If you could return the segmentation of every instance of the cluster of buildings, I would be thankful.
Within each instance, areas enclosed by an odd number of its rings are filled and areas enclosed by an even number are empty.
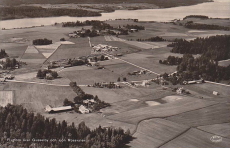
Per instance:
[[[143,80],[142,82],[138,82],[132,83],[134,86],[138,87],[138,86],[142,87],[146,87],[150,86],[150,84],[151,80]]]
[[[98,52],[109,52],[116,51],[120,48],[116,47],[115,47],[103,44],[99,44],[97,45],[92,47],[92,52],[95,52],[93,53]]]
[[[135,71],[131,73],[127,73],[130,75],[139,75],[146,74],[148,72],[145,70],[138,70],[140,71]]]
[[[113,82],[107,83],[109,82],[103,82],[101,83],[96,83],[92,86],[94,87],[101,88],[111,88],[109,89],[116,88],[121,88],[121,86]]]
[[[74,109],[74,107],[72,106],[65,106],[52,108],[50,105],[47,105],[45,108],[45,112],[52,113],[57,113],[61,112],[70,111]],[[85,107],[84,105],[80,105],[78,109],[80,113],[81,112],[82,114],[86,114],[90,113],[90,110]]]

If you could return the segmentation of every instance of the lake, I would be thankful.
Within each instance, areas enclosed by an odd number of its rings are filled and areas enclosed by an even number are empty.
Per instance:
[[[114,12],[110,13],[102,13],[102,16],[96,17],[70,17],[66,16],[58,17],[36,18],[14,19],[16,20],[5,20],[0,22],[0,28],[4,28],[8,29],[13,28],[27,27],[45,25],[51,25],[55,23],[58,23],[70,21],[75,21],[80,20],[78,21],[93,20],[102,20],[100,21],[111,19],[126,19],[130,18],[135,19],[139,19],[139,21],[155,21],[166,22],[170,21],[174,19],[181,19],[188,15],[205,15],[214,18],[230,18],[230,0],[216,0],[213,2],[205,3],[189,6],[184,6],[171,8],[157,9],[132,10],[118,10]]]

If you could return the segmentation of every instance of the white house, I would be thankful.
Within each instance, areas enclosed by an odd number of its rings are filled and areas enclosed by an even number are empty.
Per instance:
[[[79,111],[83,114],[88,114],[89,112],[89,108],[88,110],[85,106],[81,105],[79,108]]]
[[[217,95],[215,96],[219,95],[219,92],[215,91],[213,91],[213,95]]]

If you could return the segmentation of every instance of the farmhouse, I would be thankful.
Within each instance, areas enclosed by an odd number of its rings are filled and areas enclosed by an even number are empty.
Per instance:
[[[87,104],[88,103],[95,103],[95,100],[93,99],[86,99],[88,100],[85,100],[82,102]]]
[[[72,107],[70,106],[66,106],[53,108],[49,105],[47,105],[45,109],[45,112],[51,113],[55,113],[60,112],[68,111],[72,110]]]
[[[219,92],[215,91],[213,91],[213,95],[217,95],[215,96],[219,95]]]
[[[88,109],[83,105],[82,104],[79,108],[79,111],[83,114],[88,114],[89,113],[89,109]]]
[[[176,90],[177,94],[183,94],[185,91],[183,87],[182,87],[180,88],[179,88]]]

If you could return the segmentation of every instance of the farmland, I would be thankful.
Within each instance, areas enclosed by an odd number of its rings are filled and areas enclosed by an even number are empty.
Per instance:
[[[216,142],[218,143],[212,142],[211,144],[210,139],[213,135],[214,134],[212,134],[197,130],[198,129],[190,129],[189,131],[175,139],[169,143],[166,144],[162,146],[162,148],[166,148],[181,147],[197,147],[195,148],[202,147],[214,148],[219,147],[228,147],[229,143],[229,139],[225,138],[222,138],[222,142]]]
[[[0,103],[3,107],[7,106],[8,102],[10,104],[14,104],[14,92],[12,91],[0,91]]]
[[[123,112],[122,114],[118,114],[110,116],[107,118],[129,123],[136,124],[141,121],[145,119],[151,118],[164,117],[170,116],[178,114],[192,110],[194,110],[216,104],[215,102],[212,102],[190,98],[186,99],[184,99],[176,101],[177,102],[170,103],[154,106],[137,109],[131,110],[132,111]]]
[[[129,145],[133,147],[139,148],[147,143],[146,148],[156,148],[167,141],[181,133],[187,129],[189,128],[185,126],[178,124],[162,119],[154,118],[156,119],[145,120],[141,122],[138,126],[137,132],[133,135],[138,139],[133,140]]]
[[[195,110],[190,112],[184,113],[167,118],[169,120],[174,122],[179,123],[193,127],[208,125],[213,124],[218,124],[223,123],[230,122],[229,115],[229,104],[217,104],[215,105],[201,109]],[[196,119],[199,118],[199,120]]]
[[[27,63],[20,68],[1,70],[0,97],[1,104],[6,105],[7,103],[18,104],[35,113],[39,113],[50,119],[55,117],[58,122],[64,120],[70,125],[73,121],[76,125],[84,121],[86,125],[93,129],[101,125],[102,129],[110,127],[115,128],[121,127],[125,130],[129,130],[134,139],[127,145],[136,148],[179,148],[204,148],[229,147],[229,107],[229,86],[205,81],[207,83],[186,85],[178,84],[176,85],[164,83],[164,78],[160,75],[166,73],[171,74],[177,70],[177,66],[172,66],[160,64],[158,60],[163,60],[168,58],[168,56],[183,57],[183,54],[175,53],[170,52],[173,47],[167,47],[174,39],[179,38],[189,40],[199,37],[204,37],[219,34],[230,34],[230,31],[208,30],[201,30],[189,29],[176,23],[170,22],[166,23],[154,22],[135,22],[131,20],[108,20],[107,23],[115,27],[126,25],[135,25],[144,26],[146,30],[140,30],[137,32],[131,32],[127,35],[122,35],[112,36],[106,33],[95,37],[70,37],[69,34],[82,29],[82,27],[61,27],[61,24],[49,26],[8,30],[2,30],[0,33],[0,48],[5,49],[11,59],[13,58]],[[111,106],[86,114],[81,114],[74,111],[67,111],[60,113],[48,114],[44,109],[48,104],[52,107],[63,107],[64,100],[74,101],[74,99],[77,95],[75,91],[69,86],[70,82],[76,82],[85,93],[97,96],[100,100],[110,104]],[[37,78],[37,73],[39,69],[50,69],[58,73],[57,79],[50,80]],[[33,40],[46,38],[52,40],[52,44],[48,45],[32,45]],[[212,24],[223,24],[225,27],[230,20],[199,20],[203,23]],[[137,41],[137,39],[146,39],[158,36],[166,40],[161,42]],[[107,84],[113,82],[121,87],[99,87],[91,86],[96,83]],[[222,136],[222,143],[211,143],[210,138],[214,135]],[[108,45],[101,48],[101,52],[96,53],[92,52],[93,47],[99,44]],[[112,51],[104,50],[109,46],[116,47],[116,51]],[[11,75],[15,76],[13,80],[4,79],[6,75]],[[178,92],[177,90],[182,87],[189,93]],[[228,62],[218,62],[224,66],[228,66]],[[84,104],[86,108],[89,107],[90,103]],[[59,41],[63,37],[67,41]],[[91,29],[90,25],[83,28]],[[192,55],[196,58],[202,55]],[[219,92],[214,96],[213,91]]]

